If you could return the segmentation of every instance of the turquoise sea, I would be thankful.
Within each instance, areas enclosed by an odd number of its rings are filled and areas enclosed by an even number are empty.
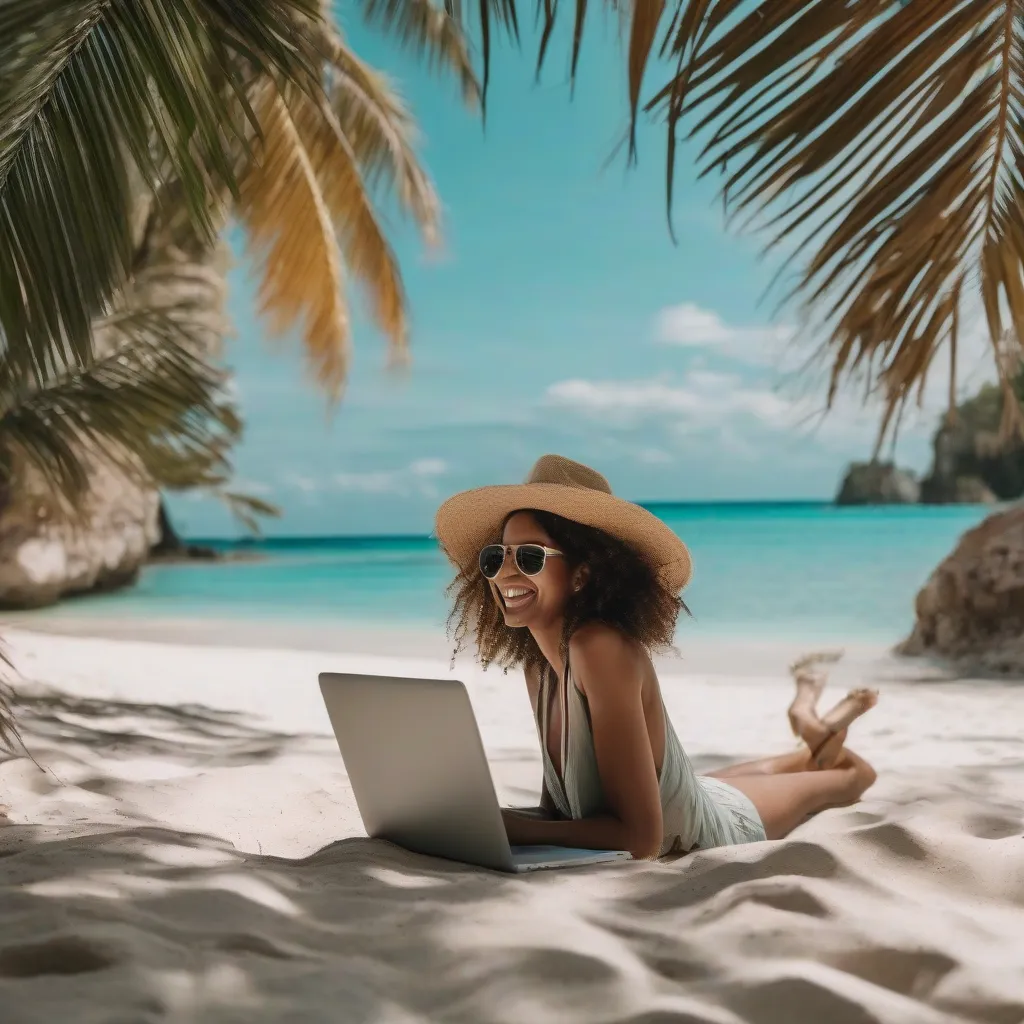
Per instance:
[[[685,596],[695,618],[679,634],[743,637],[754,640],[896,641],[911,626],[914,595],[937,563],[952,549],[959,535],[990,513],[990,508],[972,506],[839,508],[823,503],[759,504],[649,505],[691,546],[696,574]],[[268,540],[247,546],[259,559],[221,563],[196,563],[148,568],[134,589],[67,602],[58,613],[63,617],[230,620],[325,623],[403,622],[431,628],[442,625],[447,613],[444,589],[451,576],[447,564],[432,538],[416,536]]]

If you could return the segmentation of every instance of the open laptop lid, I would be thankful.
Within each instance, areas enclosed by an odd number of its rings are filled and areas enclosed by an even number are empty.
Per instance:
[[[513,870],[512,857],[492,779],[466,687],[454,679],[413,679],[353,674],[322,673],[319,678],[322,694],[367,834],[422,853],[506,871]]]

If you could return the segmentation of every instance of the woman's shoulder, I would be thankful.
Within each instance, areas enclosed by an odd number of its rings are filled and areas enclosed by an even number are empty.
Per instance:
[[[574,632],[569,642],[569,654],[574,673],[591,678],[609,676],[621,679],[623,672],[643,667],[648,657],[642,645],[613,626],[596,621],[582,626]]]

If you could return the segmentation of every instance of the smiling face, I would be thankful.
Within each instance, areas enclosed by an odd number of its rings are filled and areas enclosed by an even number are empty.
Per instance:
[[[507,556],[502,568],[490,585],[495,600],[502,612],[506,626],[544,628],[561,620],[575,583],[573,570],[565,557],[549,556],[541,572],[533,576],[526,576],[519,570],[513,557]],[[560,551],[559,546],[545,531],[529,512],[518,512],[509,518],[503,531],[502,542],[507,545],[537,544]]]

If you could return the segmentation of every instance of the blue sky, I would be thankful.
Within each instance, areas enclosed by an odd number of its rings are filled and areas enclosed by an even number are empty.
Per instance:
[[[453,490],[522,478],[536,457],[551,450],[588,462],[607,474],[616,492],[636,500],[818,499],[832,497],[847,460],[869,455],[878,414],[850,396],[822,423],[817,418],[824,392],[819,381],[790,372],[812,349],[792,341],[786,313],[772,321],[774,303],[763,294],[778,265],[758,259],[758,242],[726,233],[713,179],[697,181],[692,150],[680,149],[674,219],[679,245],[673,246],[665,221],[663,133],[655,124],[641,129],[639,167],[627,168],[624,155],[608,160],[626,125],[625,63],[612,23],[595,18],[589,26],[574,99],[569,94],[567,33],[556,33],[540,85],[534,82],[535,43],[528,33],[521,51],[497,46],[486,127],[460,103],[455,82],[432,76],[416,58],[357,22],[345,25],[350,41],[364,58],[392,74],[421,124],[424,156],[445,205],[444,251],[427,255],[411,229],[396,222],[393,234],[411,299],[413,363],[402,375],[387,372],[385,343],[363,315],[356,318],[355,356],[344,400],[333,414],[305,375],[295,339],[269,339],[257,316],[253,285],[243,257],[231,275],[229,306],[236,330],[226,357],[234,369],[248,432],[236,454],[237,486],[277,503],[285,513],[267,532],[293,535],[427,532],[437,503]],[[217,502],[187,495],[173,499],[172,512],[181,530],[193,536],[234,535],[238,530]],[[900,439],[899,461],[925,468],[935,410],[930,406]]]

